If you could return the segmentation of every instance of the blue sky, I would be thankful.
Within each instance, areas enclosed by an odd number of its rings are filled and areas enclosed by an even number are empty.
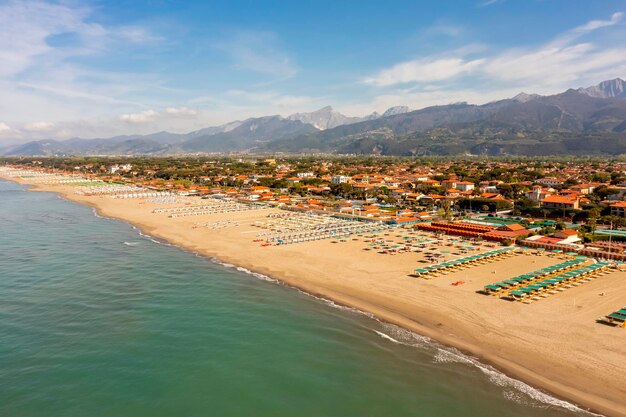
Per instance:
[[[346,115],[363,115],[397,105],[406,105],[413,109],[460,101],[479,104],[524,92],[549,94],[626,75],[626,1],[528,0],[406,1],[171,1],[167,0],[123,1],[0,1],[0,143],[48,137],[97,137],[164,130],[182,132],[254,116],[311,111],[329,104]]]

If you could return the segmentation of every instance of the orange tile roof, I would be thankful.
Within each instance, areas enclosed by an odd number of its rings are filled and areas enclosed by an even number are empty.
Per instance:
[[[570,236],[578,235],[578,232],[575,230],[569,229],[565,229],[557,232],[554,234],[562,234]]]
[[[575,204],[577,200],[578,199],[574,198],[565,196],[563,196],[552,195],[547,197],[543,200],[543,203],[551,203],[570,204]]]

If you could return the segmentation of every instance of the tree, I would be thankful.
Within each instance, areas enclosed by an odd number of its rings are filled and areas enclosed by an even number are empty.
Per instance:
[[[596,225],[597,225],[597,221],[600,216],[600,210],[595,207],[589,210],[589,215],[587,223],[589,225],[591,233],[595,233]]]
[[[445,199],[441,201],[440,205],[442,213],[442,217],[447,220],[450,220],[451,216],[451,204],[450,200]]]
[[[605,200],[608,196],[615,194],[616,194],[620,191],[616,188],[612,187],[608,187],[604,185],[603,185],[594,189],[593,193],[591,193],[597,197],[599,201]]]

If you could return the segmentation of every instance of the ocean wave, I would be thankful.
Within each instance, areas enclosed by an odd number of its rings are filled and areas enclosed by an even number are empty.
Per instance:
[[[560,407],[573,412],[584,413],[587,415],[601,417],[601,415],[593,413],[567,401],[561,400],[555,397],[529,385],[517,379],[510,377],[491,366],[483,363],[471,356],[465,354],[457,349],[437,344],[437,352],[432,360],[438,363],[458,363],[474,367],[478,369],[488,378],[490,382],[504,389],[503,396],[507,399],[524,405],[538,407],[538,403],[547,406],[553,406]],[[527,398],[534,400],[534,402],[526,401]]]
[[[401,344],[403,343],[399,341],[384,333],[376,330],[374,330],[374,332],[384,339],[388,340],[394,343]]]
[[[432,360],[437,363],[459,363],[479,369],[493,384],[503,388],[503,396],[507,399],[528,406],[540,407],[539,403],[545,406],[553,406],[588,415],[601,417],[601,415],[593,413],[574,404],[557,398],[514,378],[508,376],[489,365],[483,363],[471,356],[465,354],[454,348],[441,345],[434,340],[391,324],[385,324],[386,330],[389,334],[377,330],[373,331],[381,337],[392,342],[414,347],[420,346],[436,349]],[[527,399],[535,400],[533,403]]]
[[[127,246],[136,246],[140,244],[140,242],[128,242],[124,241],[123,244]]]
[[[92,208],[92,212],[95,217],[98,218],[106,218],[98,214],[97,210],[94,208]]]
[[[142,238],[152,241],[154,243],[165,246],[172,247],[176,246],[147,234],[143,233],[140,229],[134,226],[132,226],[138,233]]]

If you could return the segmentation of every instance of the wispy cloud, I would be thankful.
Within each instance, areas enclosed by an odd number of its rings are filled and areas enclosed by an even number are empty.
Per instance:
[[[182,119],[197,118],[199,113],[198,110],[192,109],[184,106],[182,107],[169,107],[159,111],[151,109],[135,113],[122,114],[119,118],[120,121],[130,123],[149,123],[164,119],[172,119],[177,118]]]
[[[278,77],[292,77],[298,72],[298,68],[293,60],[279,45],[278,37],[274,33],[262,31],[257,32],[251,31],[240,31],[226,40],[214,43],[214,47],[228,55],[232,61],[235,69],[255,72]]]
[[[483,0],[478,3],[478,7],[486,7],[494,5],[500,3],[502,3],[507,0]]]
[[[572,29],[559,36],[550,43],[554,45],[565,45],[570,43],[583,36],[599,29],[613,26],[619,24],[623,17],[623,12],[614,12],[608,20],[593,20]]]
[[[134,113],[124,114],[120,116],[120,120],[124,122],[135,123],[143,123],[155,121],[158,114],[155,110],[147,110],[142,112]]]
[[[173,107],[169,107],[164,110],[164,113],[173,117],[179,117],[188,118],[186,117],[194,118],[198,116],[198,111],[194,109],[191,109],[187,107],[178,107],[180,108]]]
[[[446,80],[474,70],[480,66],[484,61],[480,59],[476,60],[466,60],[454,57],[455,58],[431,59],[427,58],[414,60],[397,64],[390,68],[381,71],[377,74],[364,80],[364,83],[379,86],[387,86],[404,83],[415,82],[428,82]]]
[[[608,20],[593,20],[567,31],[540,45],[529,47],[519,46],[497,51],[486,48],[461,48],[396,64],[381,70],[360,81],[371,86],[378,92],[369,103],[359,103],[347,104],[340,108],[359,114],[381,110],[394,105],[407,105],[413,108],[463,101],[479,103],[510,97],[522,91],[544,94],[552,94],[570,87],[594,84],[601,80],[626,74],[626,45],[588,40],[586,36],[619,24],[623,16],[622,12],[616,12]]]
[[[71,57],[100,53],[116,47],[121,43],[141,43],[158,40],[157,36],[151,34],[144,28],[133,26],[108,27],[89,21],[92,10],[84,6],[69,6],[63,3],[56,4],[39,1],[13,1],[0,5],[0,55],[3,64],[0,68],[0,76],[15,76],[35,65],[42,62],[49,66],[63,61]]]
[[[93,21],[94,11],[91,7],[74,2],[52,2],[24,0],[11,0],[0,3],[0,93],[3,98],[0,109],[4,116],[21,126],[16,132],[43,130],[25,128],[25,119],[43,117],[54,119],[65,117],[81,118],[88,114],[110,111],[113,106],[125,108],[146,108],[140,102],[130,99],[131,93],[145,87],[148,82],[156,82],[150,74],[118,73],[85,65],[85,59],[95,59],[161,41],[160,37],[152,33],[148,28],[135,25],[104,25]]]
[[[364,79],[364,83],[380,87],[386,87],[410,83],[449,82],[461,77],[465,80],[469,78],[490,80],[542,88],[547,86],[558,87],[582,79],[592,78],[596,74],[603,74],[610,69],[617,70],[626,66],[626,46],[595,44],[591,42],[578,42],[579,38],[590,33],[619,23],[623,14],[618,12],[613,14],[609,20],[594,20],[572,29],[542,45],[530,48],[519,47],[507,49],[491,55],[486,55],[470,49],[464,52],[474,58],[466,58],[462,48],[452,52],[452,56],[440,55],[436,57],[425,57],[397,64]]]
[[[54,124],[50,122],[40,121],[39,122],[35,122],[31,123],[25,125],[24,129],[29,131],[40,132],[46,132],[50,131],[54,128]]]
[[[287,94],[283,94],[275,91],[257,91],[235,90],[231,90],[224,94],[240,103],[265,104],[269,107],[292,107],[298,105],[308,105],[320,99],[307,96],[296,96]]]

